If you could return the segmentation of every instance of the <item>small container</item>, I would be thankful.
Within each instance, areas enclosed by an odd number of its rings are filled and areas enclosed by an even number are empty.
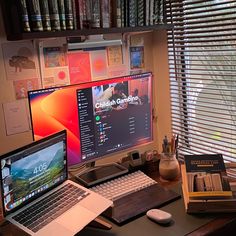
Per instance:
[[[162,153],[159,165],[159,173],[162,178],[166,180],[173,180],[177,178],[179,176],[180,172],[180,168],[178,160],[176,159],[176,155],[171,153]]]

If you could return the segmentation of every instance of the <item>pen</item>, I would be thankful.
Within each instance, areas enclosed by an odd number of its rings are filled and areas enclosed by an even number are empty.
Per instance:
[[[175,139],[175,150],[177,150],[178,146],[179,136],[178,133]]]
[[[168,140],[166,135],[165,138],[163,140],[162,149],[163,147],[163,152],[166,153],[167,153],[168,145]]]
[[[172,135],[171,142],[171,153],[174,153],[175,151],[175,135]]]
[[[178,160],[178,144],[179,140],[179,136],[177,133],[175,140],[175,151],[176,157]]]

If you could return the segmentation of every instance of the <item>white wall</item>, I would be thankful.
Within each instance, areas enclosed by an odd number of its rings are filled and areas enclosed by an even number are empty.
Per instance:
[[[14,93],[12,81],[8,80],[7,80],[4,66],[4,62],[2,50],[2,47],[0,47],[0,154],[4,153],[11,150],[28,143],[33,140],[32,139],[31,131],[15,135],[7,136],[6,137],[6,132],[2,105],[3,103],[15,101],[15,95]],[[2,18],[2,13],[0,16],[0,45],[2,45],[2,43],[6,42],[6,38],[4,30]],[[25,98],[25,102],[27,102]]]

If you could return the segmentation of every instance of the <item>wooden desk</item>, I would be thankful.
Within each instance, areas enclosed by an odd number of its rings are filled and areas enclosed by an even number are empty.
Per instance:
[[[169,212],[173,215],[173,222],[167,227],[159,225],[151,221],[144,215],[122,226],[117,226],[111,222],[112,226],[112,230],[104,230],[88,227],[81,231],[76,235],[81,236],[126,236],[132,235],[139,236],[147,235],[150,236],[154,236],[158,235],[165,236],[179,236],[186,235],[190,236],[209,235],[234,235],[236,228],[236,214],[212,214],[192,215],[186,214],[184,208],[183,199],[181,198],[161,208]],[[162,181],[159,176],[158,172],[154,167],[153,171],[149,171],[149,175],[153,178],[160,181],[163,185],[169,187],[178,192],[181,192],[181,188],[180,179],[176,179],[175,181]],[[28,235],[11,224],[7,222],[0,227],[0,235],[9,236],[23,236]]]

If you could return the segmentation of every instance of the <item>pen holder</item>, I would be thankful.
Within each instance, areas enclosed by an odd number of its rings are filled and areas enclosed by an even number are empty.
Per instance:
[[[161,156],[159,166],[159,173],[162,178],[166,180],[173,180],[178,177],[180,173],[180,169],[178,160],[176,159],[176,155],[172,153],[162,153]]]

